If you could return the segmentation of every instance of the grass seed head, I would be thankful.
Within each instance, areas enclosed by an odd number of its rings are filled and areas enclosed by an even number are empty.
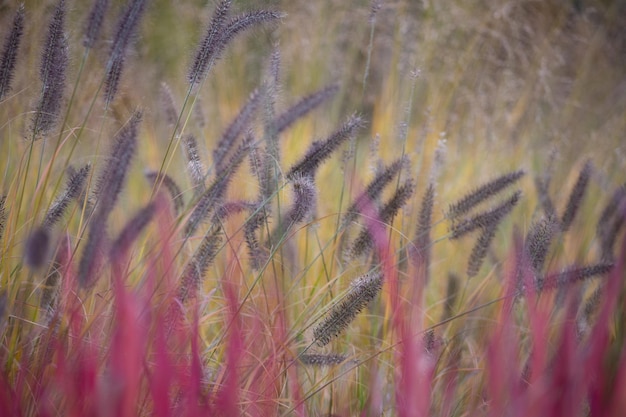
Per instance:
[[[33,116],[31,126],[33,138],[37,139],[50,132],[56,124],[60,112],[64,94],[67,68],[69,61],[69,54],[67,40],[65,32],[65,21],[66,13],[64,0],[60,0],[55,8],[52,19],[49,24],[40,67],[40,78],[42,82],[42,94]]]
[[[585,194],[589,180],[591,176],[593,167],[591,162],[587,161],[580,172],[577,180],[571,192],[566,206],[561,218],[561,231],[566,232],[571,227]]]
[[[24,30],[24,5],[20,4],[15,14],[10,32],[6,36],[0,59],[0,103],[11,90],[11,82],[12,82],[22,35]]]
[[[321,347],[325,346],[334,338],[341,334],[364,308],[377,296],[382,288],[382,275],[379,273],[369,273],[353,281],[348,293],[340,303],[332,308],[330,312],[314,329],[313,333],[316,344]]]
[[[456,218],[461,215],[466,213],[485,200],[497,194],[510,185],[516,182],[525,175],[525,171],[521,170],[517,170],[500,176],[479,187],[456,202],[450,205],[446,216],[451,219]]]
[[[89,49],[93,48],[94,45],[99,36],[109,2],[109,0],[94,0],[88,18],[85,31],[83,42],[84,47]]]

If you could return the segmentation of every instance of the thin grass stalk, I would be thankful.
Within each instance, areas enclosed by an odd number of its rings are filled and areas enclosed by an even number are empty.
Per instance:
[[[448,273],[448,277],[447,282],[445,299],[444,310],[441,317],[440,322],[444,322],[453,316],[454,309],[459,296],[459,283],[460,279],[456,274],[452,273]]]
[[[382,5],[380,1],[375,0],[371,2],[369,21],[370,25],[370,29],[369,40],[367,50],[367,56],[363,78],[362,83],[361,102],[364,102],[365,92],[369,75],[370,66],[374,40],[374,36],[377,18],[378,13]]]

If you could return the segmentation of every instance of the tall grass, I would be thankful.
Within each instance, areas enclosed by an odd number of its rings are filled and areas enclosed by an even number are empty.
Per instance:
[[[434,3],[409,1],[337,2],[212,2],[204,8],[191,2],[133,1],[59,1],[0,6],[3,46],[0,65],[0,415],[15,416],[325,415],[362,416],[571,415],[620,416],[626,412],[625,284],[626,273],[624,114],[624,11],[619,2]]]

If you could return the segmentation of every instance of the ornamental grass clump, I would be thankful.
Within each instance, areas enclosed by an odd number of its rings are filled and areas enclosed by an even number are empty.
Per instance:
[[[0,395],[0,416],[392,416],[625,416],[626,320],[622,320],[626,290],[626,200],[622,124],[626,101],[619,93],[626,62],[618,53],[625,22],[615,8],[590,0],[580,9],[566,2],[498,5],[483,3],[357,2],[272,2],[272,8],[253,9],[253,2],[216,1],[206,7],[195,2],[53,0],[0,6]]]

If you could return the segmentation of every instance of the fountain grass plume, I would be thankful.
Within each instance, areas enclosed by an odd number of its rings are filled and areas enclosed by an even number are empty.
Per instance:
[[[312,177],[299,177],[292,180],[292,185],[295,197],[294,201],[287,217],[293,224],[299,223],[306,220],[314,211],[317,203],[317,188]]]
[[[4,195],[0,195],[0,242],[1,242],[4,235],[4,231],[6,226],[7,217],[6,208],[6,196]]]
[[[67,68],[69,61],[69,56],[67,40],[64,30],[66,13],[64,0],[60,0],[54,10],[53,16],[49,24],[40,67],[40,78],[42,82],[42,91],[40,99],[32,118],[31,129],[34,140],[41,137],[53,130],[60,113],[64,94]]]
[[[568,231],[573,222],[586,192],[587,186],[592,173],[593,167],[591,161],[587,161],[584,165],[580,172],[576,182],[570,193],[567,204],[561,217],[561,231],[564,232]]]
[[[24,251],[24,259],[26,264],[32,268],[39,268],[43,266],[48,259],[49,250],[52,237],[51,235],[53,227],[61,220],[70,204],[73,200],[77,200],[84,191],[87,178],[90,172],[91,165],[87,164],[77,171],[70,174],[65,191],[56,198],[47,212],[42,224],[31,233],[26,241]]]
[[[117,92],[128,48],[136,32],[145,10],[146,0],[130,0],[124,11],[118,20],[117,27],[112,44],[110,56],[106,71],[104,92],[105,102],[107,106],[113,101]]]
[[[313,335],[315,343],[321,347],[325,346],[342,333],[363,309],[378,295],[382,288],[383,276],[379,273],[373,272],[362,276],[352,282],[350,289],[342,301],[331,308],[329,312],[313,330]]]
[[[99,36],[107,9],[109,4],[109,0],[94,0],[88,17],[83,40],[83,46],[88,49],[92,49]]]
[[[11,84],[15,70],[19,48],[24,29],[24,5],[20,4],[14,16],[11,28],[5,39],[4,45],[2,51],[2,55],[0,58],[0,102],[5,99],[7,95],[11,90]]]
[[[284,238],[286,233],[295,225],[308,220],[315,211],[317,204],[317,188],[313,177],[308,176],[306,177],[297,177],[292,180],[291,183],[294,194],[294,199],[289,210],[285,216],[281,218],[278,224],[272,232],[268,243],[268,247]]]
[[[113,242],[111,246],[110,255],[111,260],[115,262],[119,262],[121,255],[126,253],[129,249],[131,245],[148,225],[154,217],[157,206],[156,202],[151,202],[136,213],[126,224],[120,232],[117,238]]]
[[[416,184],[413,179],[408,179],[404,184],[399,187],[391,198],[381,209],[378,217],[379,221],[385,224],[390,224],[397,213],[409,200],[412,196],[415,190]],[[370,231],[365,227],[355,240],[347,253],[348,259],[355,258],[364,255],[375,245]]]
[[[548,188],[547,184],[543,182],[541,178],[536,177],[534,182],[537,192],[539,199],[540,204],[543,209],[545,215],[551,217],[556,217],[556,210],[548,192]]]
[[[451,231],[450,240],[458,239],[471,232],[477,229],[485,229],[498,224],[504,217],[510,213],[520,200],[522,192],[518,190],[511,196],[496,207],[480,213],[470,218],[454,223],[451,227]]]
[[[111,152],[96,184],[97,205],[98,215],[108,215],[115,205],[118,199],[126,178],[130,164],[136,152],[137,146],[137,138],[142,117],[142,112],[136,111],[131,117],[129,121],[118,133],[115,137]]]
[[[557,212],[549,193],[549,189],[553,174],[555,164],[555,160],[557,156],[557,151],[554,150],[550,152],[546,166],[542,175],[536,176],[534,179],[535,187],[537,191],[539,202],[544,211],[545,217],[557,217]]]
[[[608,275],[615,265],[611,263],[600,263],[581,267],[579,266],[566,267],[562,272],[549,274],[538,281],[537,286],[539,290],[544,291],[568,287],[578,282],[584,281],[595,277]]]
[[[49,230],[42,227],[38,227],[30,234],[25,244],[24,253],[24,261],[30,268],[37,269],[43,267],[48,260],[51,237]]]
[[[213,152],[213,159],[216,171],[222,170],[227,160],[226,156],[234,146],[238,137],[242,136],[249,128],[260,105],[264,92],[258,89],[253,91],[245,104],[234,119],[225,130],[216,147]]]
[[[196,52],[194,59],[188,72],[188,82],[193,86],[200,83],[206,76],[218,54],[221,49],[223,31],[230,9],[232,2],[229,0],[223,0],[217,5],[205,35],[200,44]]]
[[[299,356],[298,358],[301,363],[306,366],[321,367],[325,367],[337,365],[343,363],[347,359],[346,355],[337,354],[333,353],[327,354],[321,354],[304,354]]]
[[[418,223],[414,240],[410,249],[412,261],[417,265],[422,265],[427,277],[430,265],[431,239],[432,217],[435,195],[435,184],[430,182],[422,198],[420,209],[418,216]]]
[[[473,277],[477,275],[482,265],[487,254],[487,252],[495,236],[498,227],[498,223],[494,223],[493,225],[483,228],[481,233],[472,250],[468,261],[467,272],[468,277]]]
[[[227,44],[231,42],[237,35],[257,25],[278,20],[284,17],[286,15],[278,11],[266,10],[256,10],[252,11],[246,12],[232,18],[225,26],[220,40],[219,49],[216,56],[219,56],[225,48]]]
[[[221,170],[215,173],[215,177],[212,183],[200,196],[188,220],[186,227],[186,236],[191,236],[196,230],[200,224],[208,218],[212,209],[221,204],[222,199],[225,194],[235,172],[243,162],[251,148],[251,143],[252,137],[241,144]]]
[[[210,223],[214,224],[224,222],[227,218],[235,214],[247,211],[254,211],[255,203],[249,201],[243,200],[236,200],[234,201],[228,201],[220,205],[216,208],[214,216]]]
[[[619,214],[619,208],[622,203],[626,201],[626,184],[621,184],[612,194],[602,211],[598,219],[596,230],[597,235],[600,236],[604,235],[610,227],[609,225],[614,217]]]
[[[55,200],[48,211],[42,224],[43,229],[51,229],[63,217],[68,207],[71,202],[78,199],[84,192],[87,179],[91,170],[91,164],[87,164],[71,174],[68,179],[65,191],[59,196]]]
[[[191,134],[187,134],[183,138],[182,142],[185,155],[187,159],[187,172],[195,194],[197,195],[202,194],[205,190],[205,168],[201,160],[198,149],[198,144],[195,136]]]
[[[182,303],[187,302],[190,298],[195,296],[202,283],[207,270],[215,258],[222,245],[222,229],[218,224],[214,224],[211,229],[204,237],[199,247],[194,254],[192,258],[187,264],[184,269],[178,291],[178,300]]]
[[[144,13],[146,4],[146,0],[130,0],[120,17],[117,23],[117,27],[112,44],[111,51],[111,60],[115,60],[121,56],[124,56],[131,41],[137,30],[140,21]]]
[[[451,219],[456,218],[466,213],[485,200],[495,195],[510,185],[516,182],[525,175],[525,171],[519,170],[505,174],[504,174],[494,179],[479,187],[454,203],[450,204],[447,214],[447,217]]]
[[[598,239],[602,259],[608,261],[614,259],[613,250],[616,239],[626,220],[626,183],[616,189],[602,211],[596,226],[596,235]]]
[[[104,88],[104,100],[107,107],[113,101],[116,95],[118,90],[125,59],[125,55],[118,55],[112,59],[107,70]]]
[[[105,250],[104,246],[106,239],[106,227],[108,218],[116,204],[126,179],[130,164],[136,152],[138,131],[142,116],[141,112],[135,112],[128,123],[120,131],[115,137],[110,155],[97,181],[97,201],[95,211],[89,225],[89,234],[79,263],[78,274],[78,280],[82,287],[90,287],[95,284],[97,276],[96,272],[97,266],[102,260]]]
[[[336,84],[331,84],[321,89],[302,98],[286,110],[277,116],[274,121],[274,127],[276,134],[279,134],[288,128],[299,119],[335,96],[339,90],[339,86]]]
[[[248,251],[251,266],[253,269],[258,271],[262,266],[265,259],[262,252],[259,241],[256,234],[268,220],[269,211],[265,209],[266,205],[262,202],[258,202],[249,209],[251,214],[244,226],[244,236]]]
[[[163,173],[162,172],[160,176],[157,171],[149,171],[145,173],[146,178],[154,185],[162,182],[170,195],[173,203],[174,209],[174,213],[177,215],[181,214],[184,207],[184,203],[183,194],[181,189],[171,176]]]
[[[347,209],[342,222],[345,228],[353,221],[354,221],[365,205],[374,200],[376,200],[385,187],[395,179],[402,168],[408,165],[409,161],[405,156],[396,160],[385,168],[379,171],[371,182],[367,185],[365,190],[356,198],[354,203]]]
[[[319,166],[342,144],[354,136],[358,130],[363,126],[364,122],[359,116],[353,115],[348,118],[344,124],[324,141],[316,141],[311,145],[303,158],[291,167],[286,176],[289,179],[295,178],[297,175],[304,176],[314,176]]]
[[[167,124],[172,128],[176,125],[178,118],[179,111],[177,109],[174,98],[173,94],[169,86],[166,82],[162,82],[160,86],[159,93],[159,99],[164,117]]]
[[[525,249],[533,270],[537,274],[539,274],[543,268],[553,237],[559,232],[559,224],[557,219],[553,217],[545,217],[532,224],[528,232],[525,243]]]

